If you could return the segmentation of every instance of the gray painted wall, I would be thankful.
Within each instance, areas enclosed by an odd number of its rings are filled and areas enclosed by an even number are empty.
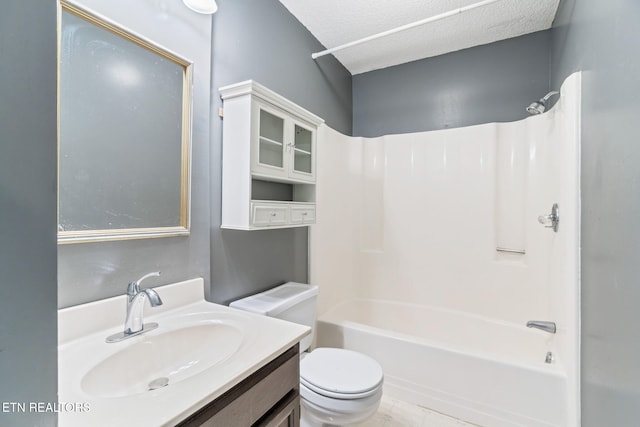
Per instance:
[[[164,2],[131,2],[127,0],[104,1],[100,0],[80,0],[79,3],[96,11],[128,30],[133,31],[194,62],[193,89],[192,178],[191,201],[191,235],[187,237],[176,237],[63,245],[59,246],[59,273],[58,278],[59,306],[64,307],[123,294],[128,283],[151,271],[161,271],[163,276],[146,281],[146,286],[154,286],[202,276],[207,286],[209,282],[210,167],[209,162],[210,124],[210,77],[211,51],[210,47],[211,18],[191,11],[178,1]],[[140,169],[156,167],[153,163],[139,164]]]
[[[64,307],[122,294],[128,282],[149,271],[160,270],[164,275],[147,283],[152,286],[198,276],[204,277],[208,299],[224,303],[257,290],[288,280],[306,281],[307,275],[307,229],[242,232],[220,230],[221,124],[217,116],[208,114],[220,106],[217,87],[252,78],[326,119],[332,127],[348,133],[351,128],[351,76],[334,58],[317,64],[310,57],[311,52],[323,48],[297,20],[276,0],[255,2],[223,0],[218,2],[220,10],[213,16],[214,28],[213,37],[209,32],[210,18],[187,11],[180,2],[161,4],[136,3],[137,9],[122,5],[122,1],[104,2],[97,0],[82,0],[85,4],[122,24],[158,41],[174,51],[194,60],[194,125],[193,140],[191,237],[183,237],[65,245],[59,247],[59,306]],[[158,13],[153,7],[172,7],[168,14]],[[210,90],[209,69],[212,63],[213,90]],[[210,137],[210,116],[213,122],[213,138]],[[166,20],[167,15],[181,18]]]
[[[0,15],[0,49],[2,53],[0,87],[0,279],[0,403],[57,402],[57,313],[56,272],[56,57],[56,3],[36,0],[11,0],[3,3],[3,9]],[[56,413],[38,413],[0,412],[0,425],[5,426],[55,426],[57,421]]]
[[[640,309],[640,265],[637,260],[640,249],[640,143],[640,97],[640,3],[636,0],[563,0],[552,33],[552,84],[557,87],[564,77],[575,70],[583,69],[582,154],[582,336],[582,403],[582,427],[614,426],[623,427],[638,425],[638,409],[640,405]]]
[[[527,116],[525,109],[530,102],[538,99],[547,93],[549,88],[549,31],[543,31],[515,38],[353,76],[353,135],[372,137],[388,134],[415,132],[473,125],[483,123],[519,120]]]
[[[311,53],[325,48],[276,0],[219,0],[219,9],[213,19],[212,50],[212,112],[222,106],[217,88],[233,83],[253,79],[325,119],[328,125],[344,133],[350,133],[352,112],[351,103],[351,75],[331,56],[315,62],[310,58]],[[289,280],[305,282],[307,278],[307,228],[247,232],[221,229],[221,155],[222,139],[221,120],[214,115],[212,121],[211,178],[212,183],[211,252],[211,272],[212,288],[210,299],[224,304],[238,298]]]

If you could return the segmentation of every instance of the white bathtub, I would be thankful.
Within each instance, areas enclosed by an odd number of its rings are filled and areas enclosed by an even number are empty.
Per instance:
[[[531,427],[554,426],[563,427],[567,425],[567,377],[558,354],[554,354],[554,363],[545,363],[546,352],[553,351],[553,336],[541,331],[529,329],[525,326],[433,307],[378,300],[354,299],[340,304],[320,317],[317,326],[317,346],[341,347],[362,352],[373,357],[381,363],[385,374],[384,393],[388,396],[423,406],[484,427]]]

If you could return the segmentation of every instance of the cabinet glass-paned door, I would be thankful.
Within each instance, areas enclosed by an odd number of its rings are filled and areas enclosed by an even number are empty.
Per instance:
[[[307,129],[296,124],[294,128],[294,160],[293,169],[298,172],[310,174],[313,172],[312,165],[313,134],[311,130]]]
[[[268,112],[260,108],[259,129],[259,138],[258,163],[279,168],[283,168],[284,150],[284,119]]]

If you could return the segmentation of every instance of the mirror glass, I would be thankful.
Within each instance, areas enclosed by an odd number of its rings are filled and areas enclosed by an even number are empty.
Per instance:
[[[58,239],[60,243],[169,236],[189,233],[189,177],[191,86],[191,63],[161,48],[63,1],[61,15],[59,65],[59,177]]]

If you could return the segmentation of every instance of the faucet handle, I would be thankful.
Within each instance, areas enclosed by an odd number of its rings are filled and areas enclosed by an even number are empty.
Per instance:
[[[160,276],[162,272],[156,271],[158,272],[152,272],[145,275],[140,278],[139,279],[128,284],[127,290],[127,294],[131,296],[133,296],[140,292],[140,283],[144,280],[150,277],[156,276]]]
[[[560,218],[559,213],[559,208],[557,203],[553,203],[551,214],[545,215],[540,215],[538,218],[539,223],[543,225],[547,228],[552,228],[554,232],[557,232]]]

